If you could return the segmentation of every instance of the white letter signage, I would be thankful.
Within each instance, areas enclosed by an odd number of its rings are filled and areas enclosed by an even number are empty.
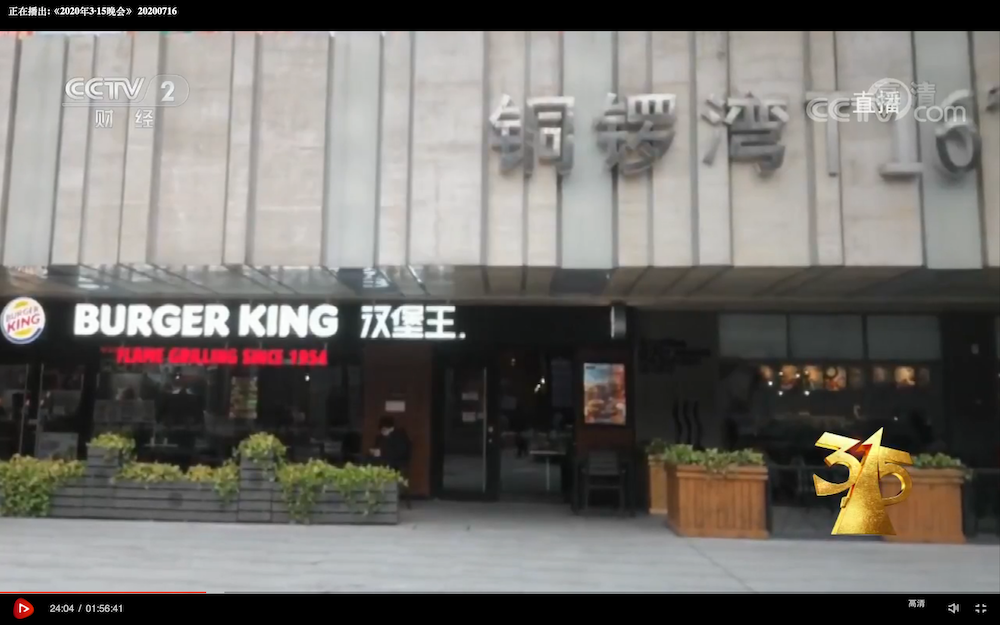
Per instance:
[[[154,306],[143,304],[95,304],[84,303],[75,305],[73,331],[74,336],[185,338],[225,338],[231,335],[230,306],[219,304],[165,304]],[[235,335],[242,337],[265,338],[331,338],[339,330],[338,307],[322,303],[316,306],[264,305],[240,305]]]
[[[407,304],[398,306],[384,305],[365,305],[361,307],[362,325],[359,338],[366,339],[443,340],[465,339],[465,332],[456,333],[454,316],[456,308],[450,305],[429,305]]]

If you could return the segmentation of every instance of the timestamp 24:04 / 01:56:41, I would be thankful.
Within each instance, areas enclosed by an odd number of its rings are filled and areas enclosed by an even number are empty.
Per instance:
[[[69,603],[64,603],[60,604],[50,604],[48,613],[72,613],[95,614],[118,614],[123,613],[123,605],[114,603],[79,603],[75,604]]]

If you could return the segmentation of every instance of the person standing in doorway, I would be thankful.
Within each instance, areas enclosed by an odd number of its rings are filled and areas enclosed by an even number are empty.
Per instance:
[[[375,446],[370,452],[370,462],[393,469],[403,474],[407,472],[410,461],[410,442],[405,432],[395,427],[394,419],[387,415],[381,418],[379,422],[379,434],[376,439]]]

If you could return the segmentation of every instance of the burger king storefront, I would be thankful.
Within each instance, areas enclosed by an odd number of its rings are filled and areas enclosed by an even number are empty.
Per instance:
[[[411,441],[411,494],[488,500],[507,495],[557,500],[570,489],[573,458],[582,450],[601,448],[631,450],[635,439],[627,401],[632,380],[626,310],[616,307],[459,306],[441,303],[339,303],[316,301],[70,301],[21,298],[3,302],[0,359],[0,461],[18,453],[47,457],[82,458],[92,435],[110,430],[133,435],[140,460],[186,465],[223,463],[239,441],[252,432],[267,431],[282,438],[295,462],[317,457],[332,462],[358,461],[373,444],[381,417],[390,415]]]

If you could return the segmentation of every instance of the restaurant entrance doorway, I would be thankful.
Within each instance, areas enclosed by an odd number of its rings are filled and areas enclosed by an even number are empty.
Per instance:
[[[494,416],[490,369],[487,361],[479,359],[444,361],[438,369],[440,377],[436,384],[439,389],[436,411],[440,416],[439,431],[440,451],[440,495],[450,499],[492,501],[496,499],[498,483],[496,452],[498,448],[497,429]]]

